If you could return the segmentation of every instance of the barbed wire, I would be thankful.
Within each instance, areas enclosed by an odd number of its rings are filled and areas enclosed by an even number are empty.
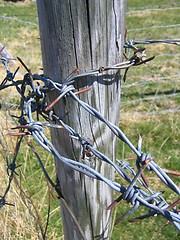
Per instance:
[[[171,3],[169,1],[169,4],[164,4],[152,6],[146,6],[148,5],[144,6],[141,6],[143,5],[139,6],[131,7],[127,9],[127,14],[129,11],[130,13],[132,9],[138,9],[137,11],[139,11],[139,9],[145,10],[151,9],[150,10],[156,9],[154,10],[158,9],[162,10],[167,9],[163,7],[167,7],[168,10],[170,6],[170,10],[171,8],[175,8],[175,9],[179,6],[179,2],[175,2]],[[174,6],[176,7],[171,7]]]
[[[128,39],[130,40],[125,40],[124,47],[125,48],[133,49],[135,50],[139,49],[134,45],[145,44],[153,44],[162,43],[169,44],[180,45],[180,41],[179,39],[175,40],[169,39],[154,39],[140,40]],[[154,28],[158,26],[153,26],[150,28]],[[128,32],[130,31],[132,30],[128,30]],[[144,29],[146,28],[141,28]],[[180,24],[179,25],[180,27]]]
[[[146,27],[138,28],[128,29],[128,32],[139,31],[143,30],[156,29],[169,28],[176,27],[180,27],[180,24],[170,24],[168,25],[159,25]]]
[[[1,15],[0,18],[4,19],[5,20],[14,21],[19,22],[23,24],[26,24],[38,27],[39,25],[36,23],[28,21],[26,21],[13,17]],[[34,19],[34,16],[33,17]]]
[[[171,108],[163,110],[156,111],[142,112],[132,112],[124,113],[126,112],[121,112],[121,115],[124,117],[131,117],[129,116],[133,117],[131,116],[135,117],[144,116],[149,116],[158,115],[171,113],[180,112],[180,107],[175,107],[177,108]]]
[[[171,79],[171,82],[175,83],[179,83],[180,81],[180,79],[177,78],[180,78],[180,74],[177,74],[175,75],[168,76],[164,77],[160,77],[156,78],[155,77],[155,81],[151,81],[154,80],[154,78],[153,77],[149,77],[148,75],[148,79],[150,80],[141,80],[134,82],[130,84],[126,84],[121,86],[121,88],[131,88],[135,86],[147,85],[156,84],[163,83],[167,83],[167,79]]]
[[[13,206],[15,205],[7,202],[6,201],[6,197],[10,189],[13,178],[14,173],[15,174],[18,175],[16,171],[17,168],[21,166],[22,165],[16,165],[17,154],[18,154],[20,146],[22,139],[22,137],[20,137],[17,141],[17,142],[14,155],[12,162],[9,162],[8,156],[6,156],[7,172],[8,177],[9,175],[9,181],[6,189],[4,194],[2,195],[4,196],[0,196],[0,210],[4,205],[8,205]]]
[[[164,99],[168,97],[171,98],[176,97],[180,95],[179,93],[171,93],[173,94],[169,94],[161,96],[155,96],[157,95],[149,97],[145,97],[129,101],[123,101],[121,102],[123,106],[124,106],[140,102],[145,101],[152,101],[160,99]]]
[[[151,8],[152,7],[143,8],[143,10],[133,10],[129,9],[129,11],[127,11],[126,15],[131,15],[135,14],[144,13],[150,11],[150,12],[155,11],[169,11],[176,10],[180,9],[180,7],[176,6],[178,7],[161,8],[155,8],[157,7]]]
[[[122,130],[107,120],[94,108],[78,98],[73,84],[81,77],[95,75],[101,75],[106,71],[112,70],[127,69],[133,66],[138,66],[153,59],[155,57],[144,58],[144,49],[138,49],[134,46],[135,50],[133,56],[126,61],[111,66],[101,67],[85,73],[77,74],[77,70],[72,73],[63,83],[57,83],[43,75],[33,74],[19,57],[18,59],[27,71],[23,80],[15,80],[16,73],[18,72],[19,68],[13,73],[9,70],[8,63],[8,59],[2,58],[0,59],[6,70],[6,76],[0,86],[0,90],[7,89],[13,86],[20,95],[20,116],[15,116],[18,120],[19,124],[11,129],[10,136],[18,136],[18,140],[13,161],[7,164],[8,171],[11,170],[11,174],[9,178],[9,183],[4,195],[1,198],[1,206],[8,204],[5,199],[10,187],[13,175],[16,174],[16,160],[20,145],[23,137],[31,135],[39,145],[54,156],[61,162],[75,170],[92,178],[102,181],[114,190],[122,194],[106,209],[111,209],[122,199],[130,202],[133,206],[130,210],[115,222],[118,223],[138,209],[141,205],[145,206],[149,209],[149,213],[131,221],[135,221],[160,214],[175,225],[176,228],[180,230],[180,215],[177,209],[178,201],[170,205],[164,199],[161,192],[156,192],[150,189],[143,173],[145,169],[153,171],[162,182],[176,194],[180,195],[180,189],[176,185],[169,177],[164,170],[159,167],[155,162],[151,154],[142,153],[142,138],[140,137],[138,143],[138,147],[134,146]],[[62,121],[55,113],[52,109],[57,102],[64,97],[69,97],[76,102],[85,110],[102,122],[122,141],[127,144],[137,157],[136,162],[136,172],[124,161],[115,163],[110,159],[94,147],[91,142],[84,138],[71,127]],[[127,187],[117,182],[107,178],[89,166],[84,163],[73,160],[62,156],[51,142],[46,136],[44,132],[45,127],[54,128],[61,128],[65,129],[73,140],[79,142],[82,150],[90,152],[100,160],[105,162],[113,167],[120,176],[125,179],[128,185]],[[47,179],[52,186],[57,192],[59,196],[65,201],[62,194],[57,188],[48,175],[44,167],[40,157],[31,143],[29,145],[36,156]],[[54,100],[49,106],[47,102],[46,95],[55,89],[59,92],[59,97]],[[37,115],[41,115],[46,121],[41,123],[38,119]],[[142,181],[139,177],[144,176]],[[26,92],[28,86],[28,95]],[[34,84],[35,80],[37,85]],[[79,225],[79,230],[81,230]]]
[[[150,101],[166,99],[167,97],[174,98],[178,98],[179,96],[179,90],[177,89],[177,85],[179,82],[179,80],[175,80],[179,78],[179,74],[178,74],[167,77],[160,77],[153,79],[153,77],[151,76],[144,76],[144,78],[148,78],[148,80],[138,81],[131,84],[126,84],[122,86],[122,89],[134,87],[138,87],[138,91],[139,97],[136,96],[136,99],[127,100],[126,98],[121,101],[121,105],[124,106],[131,105],[142,102],[143,101]],[[130,40],[125,40],[125,42],[124,46],[127,52],[128,57],[130,53],[131,53],[132,48],[134,51],[138,49],[138,45],[155,44],[169,44],[177,46],[180,46],[180,40],[178,39],[174,40],[170,39],[152,39],[140,40],[128,39]],[[146,97],[146,93],[140,91],[139,85],[140,86],[147,85],[151,84],[154,89],[154,84],[158,84],[159,89],[158,87],[154,92],[154,96],[152,92],[151,92],[150,96]],[[167,79],[165,78],[170,78],[173,83],[174,88],[170,91],[164,92],[166,91],[160,91],[162,84],[160,87],[159,83],[167,83],[168,82],[163,79]],[[180,109],[174,108],[170,109],[166,109],[167,112],[176,112]],[[139,113],[139,115],[155,114],[151,112],[149,113]],[[157,55],[156,57],[155,66],[158,63],[157,58],[162,55]],[[157,112],[158,115],[162,112]],[[125,92],[122,92],[122,97],[124,93]],[[136,112],[134,112],[134,115],[136,115]],[[170,53],[170,57],[172,57],[171,55]],[[124,95],[127,96],[127,94]]]

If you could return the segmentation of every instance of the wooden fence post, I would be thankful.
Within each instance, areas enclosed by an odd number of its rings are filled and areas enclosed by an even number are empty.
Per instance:
[[[59,82],[63,82],[66,78],[75,68],[79,68],[80,72],[84,72],[96,68],[116,64],[122,60],[122,50],[124,37],[125,17],[125,0],[70,0],[66,1],[60,0],[37,0],[41,43],[42,51],[44,74],[55,81]],[[112,202],[112,191],[108,186],[101,182],[78,173],[55,160],[56,168],[57,178],[65,200],[75,216],[85,235],[87,240],[96,239],[109,239],[111,224],[111,212],[106,209],[108,205]],[[76,103],[69,98],[61,99],[54,107],[55,113],[60,116],[62,120],[68,124],[84,137],[89,139],[94,145],[97,148],[112,159],[115,159],[115,151],[116,139],[107,127],[89,114]],[[78,89],[88,86],[92,86],[91,91],[81,94],[79,98],[95,108],[106,118],[114,124],[118,124],[120,107],[120,92],[121,88],[120,73],[112,70],[98,76],[84,77],[78,80],[75,86]],[[114,170],[107,164],[100,161],[91,155],[84,153],[80,145],[74,140],[72,140],[65,130],[52,130],[51,133],[53,143],[61,154],[66,157],[80,161],[89,165],[111,180],[114,178]],[[72,218],[61,202],[61,210],[65,240],[79,240],[83,238]],[[55,91],[49,96],[50,102],[57,97],[57,92]]]

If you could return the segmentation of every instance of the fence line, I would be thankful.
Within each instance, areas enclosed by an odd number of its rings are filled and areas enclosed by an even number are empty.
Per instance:
[[[137,7],[132,7],[127,9],[128,13],[131,9],[140,9],[144,10],[148,9],[152,10],[150,9],[154,10],[152,9],[162,9],[160,8],[165,9],[162,7],[176,6],[180,5],[179,4],[179,2],[174,2],[170,4],[162,4],[159,6],[160,5],[154,6],[137,6],[139,7],[135,6]]]
[[[6,63],[6,59],[1,59],[5,66],[7,71],[7,76],[6,81],[1,84],[1,89],[6,88],[14,87],[21,96],[20,96],[24,103],[24,111],[22,108],[22,113],[28,114],[25,120],[25,114],[18,119],[22,121],[20,126],[16,126],[21,132],[11,132],[11,134],[20,137],[25,137],[26,135],[30,135],[45,149],[57,157],[61,161],[70,166],[74,169],[83,173],[93,178],[103,181],[116,191],[123,194],[108,207],[109,210],[122,199],[132,203],[133,207],[125,215],[118,219],[116,223],[122,220],[137,209],[142,204],[151,210],[149,214],[131,220],[134,221],[161,214],[162,215],[175,225],[176,228],[180,230],[180,215],[176,207],[176,203],[174,206],[169,205],[161,195],[162,193],[151,190],[144,179],[143,182],[140,177],[145,168],[155,172],[162,181],[175,192],[179,195],[179,189],[162,170],[155,164],[154,160],[150,154],[146,154],[141,151],[142,145],[142,140],[140,137],[138,144],[138,148],[136,148],[119,128],[106,121],[95,109],[93,109],[74,95],[74,88],[71,86],[78,76],[74,76],[63,85],[61,85],[39,75],[33,75],[33,80],[43,81],[44,86],[35,88],[28,84],[32,91],[32,98],[28,98],[21,90],[21,88],[23,81],[18,82],[14,81],[13,74],[9,75],[10,71]],[[45,95],[47,90],[50,91],[53,89],[46,89],[50,82],[50,87],[56,88],[60,92],[60,96],[72,97],[76,101],[86,110],[105,124],[122,140],[130,147],[137,156],[136,167],[137,167],[136,172],[125,161],[120,163],[118,162],[115,164],[91,145],[87,140],[83,138],[70,127],[61,121],[57,115],[52,115],[52,111],[43,111],[46,105],[42,106],[42,110],[41,115],[46,118],[46,122],[38,122],[36,118],[34,121],[34,116],[32,112],[39,106],[40,102],[36,101],[34,97],[38,97],[45,105],[46,101]],[[50,141],[48,140],[43,131],[45,126],[58,128],[63,126],[73,139],[80,142],[82,149],[91,151],[95,155],[101,160],[106,162],[112,166],[129,185],[126,187],[118,183],[105,178],[86,165],[61,157]],[[16,172],[16,159],[18,152],[18,147],[12,162],[7,163],[7,168],[10,172],[9,183],[4,194],[0,198],[0,208],[7,204],[14,205],[6,202],[6,196],[10,188],[11,182],[11,178]],[[80,76],[96,74],[103,74],[104,71],[108,71],[112,66],[108,67],[96,69]],[[4,21],[8,20],[13,21],[18,21],[24,24],[38,26],[37,24],[8,17],[3,17]],[[115,70],[122,68],[132,67],[133,63],[127,61],[125,64],[113,66]],[[159,111],[163,114],[168,112],[177,111],[179,112],[179,108],[176,108]],[[157,26],[159,28],[172,27],[179,27],[180,23],[175,25]],[[54,184],[50,181],[60,197],[63,197]],[[155,28],[156,26],[146,28],[138,28],[141,30]],[[136,183],[139,183],[144,190],[138,188]],[[54,126],[50,120],[54,119],[56,123]],[[149,114],[159,114],[159,112],[152,112]],[[39,161],[40,156],[35,154]],[[129,31],[137,31],[137,29],[132,29]],[[179,95],[177,94],[172,94],[172,97]],[[48,179],[44,168],[44,173]]]
[[[163,54],[159,54],[155,57],[165,57],[163,56],[170,57],[179,57],[180,55],[180,54],[174,54],[167,53]]]
[[[180,27],[180,24],[172,24],[168,25],[159,25],[147,27],[137,28],[132,29],[128,29],[128,32],[138,31],[145,30],[155,29],[168,28],[176,27]]]
[[[0,18],[4,19],[4,22],[6,20],[19,22],[25,24],[36,26],[38,27],[38,24],[28,21],[24,21],[13,17],[5,16],[1,15]]]
[[[37,26],[38,28],[38,24],[29,21],[25,21],[15,18],[16,17],[6,16],[2,16],[4,15],[0,16],[1,19],[4,19],[5,23],[7,21],[17,21],[22,23],[23,24],[30,26]],[[178,54],[166,53],[164,54],[160,54],[156,56],[156,58],[165,56],[168,57],[177,57],[180,55]],[[158,26],[153,26],[146,28],[147,29],[151,28],[162,27],[162,28],[167,27],[165,28],[172,27],[179,27],[180,25],[180,24],[173,24],[175,25]],[[148,44],[148,43],[149,40],[142,41],[144,40],[135,40],[137,41],[133,41],[133,44],[139,43],[144,44]],[[125,89],[128,86],[130,86],[130,85],[128,85],[123,84],[122,87],[123,88]],[[27,49],[30,54],[30,45],[28,45],[28,49]],[[127,31],[136,31],[136,29],[131,29]],[[137,29],[141,30],[145,29],[145,28],[139,28]],[[135,83],[131,85],[131,86],[134,86],[137,84]],[[139,102],[143,100],[141,98],[140,96]],[[151,40],[151,42],[149,42],[150,45],[154,40]],[[177,7],[173,7],[169,9],[173,9],[172,10]],[[31,59],[29,56],[28,62],[30,62],[30,58]],[[25,46],[22,45],[23,50]],[[12,103],[10,107],[14,107],[16,106],[12,106]],[[4,27],[6,27],[6,24],[4,24]],[[147,83],[142,83],[142,85],[145,84]],[[160,43],[160,40],[157,41]],[[39,41],[38,39],[38,43],[39,45]],[[126,104],[130,104],[129,102]],[[178,40],[177,40],[175,41],[180,41]],[[29,55],[28,53],[27,56]],[[157,64],[157,59],[156,62]],[[178,84],[178,81],[177,82]]]
[[[168,82],[164,79],[171,79],[171,82],[178,83],[180,82],[180,80],[173,80],[173,78],[180,77],[180,74],[175,74],[177,75],[173,75],[164,77],[160,77],[156,79],[155,80],[154,82],[153,78],[149,80],[137,81],[131,84],[126,84],[121,86],[122,90],[124,88],[129,88],[135,86],[145,85],[150,84],[155,84],[164,83]]]
[[[82,173],[90,177],[104,182],[115,191],[121,193],[120,197],[113,202],[107,209],[110,209],[121,200],[123,199],[132,204],[133,206],[128,212],[117,220],[116,223],[121,221],[143,205],[150,209],[150,213],[131,220],[135,221],[160,214],[170,221],[180,230],[180,216],[175,208],[176,202],[172,206],[168,204],[162,196],[160,192],[155,192],[149,188],[146,180],[142,181],[140,178],[145,168],[149,169],[155,173],[167,187],[171,188],[175,193],[180,194],[180,190],[168,176],[154,161],[151,154],[146,154],[142,152],[142,139],[139,138],[137,149],[122,131],[122,130],[108,121],[95,109],[78,98],[74,92],[75,88],[72,84],[80,77],[91,75],[102,75],[104,71],[107,71],[111,69],[117,70],[124,68],[126,69],[132,66],[141,64],[144,60],[134,54],[131,60],[111,66],[103,67],[84,73],[78,75],[72,74],[61,84],[53,81],[45,77],[46,76],[36,74],[32,75],[20,58],[18,58],[21,63],[28,72],[25,76],[23,80],[14,81],[14,78],[17,72],[13,73],[10,72],[6,58],[0,58],[6,70],[7,75],[0,85],[0,90],[14,87],[20,95],[21,101],[21,116],[18,116],[19,121],[19,125],[12,129],[19,129],[19,132],[11,132],[11,135],[21,137],[17,143],[16,152],[12,162],[7,164],[7,168],[12,172],[9,178],[9,183],[4,194],[0,199],[0,207],[8,204],[5,199],[11,184],[11,179],[16,172],[16,160],[22,137],[30,134],[38,144],[54,156],[60,161],[77,171]],[[87,139],[83,138],[69,126],[62,121],[51,109],[55,105],[58,100],[64,96],[69,97],[78,103],[81,107],[106,125],[119,139],[127,144],[137,157],[136,164],[136,172],[125,162],[121,163],[119,166],[106,156],[95,148]],[[72,160],[61,156],[57,150],[44,134],[44,126],[52,128],[56,128],[63,127],[69,134],[71,138],[79,142],[83,150],[88,150],[99,159],[111,165],[121,177],[125,179],[129,185],[126,187],[118,183],[106,178],[96,171],[83,163]],[[55,90],[59,91],[59,97],[47,107],[46,93]],[[38,117],[35,121],[33,112],[36,112],[37,116],[40,114],[47,122],[39,122]],[[45,168],[41,166],[44,173],[52,186],[55,187],[47,175]],[[41,81],[42,83],[35,87],[34,81]],[[30,88],[27,96],[25,91],[27,87]],[[136,183],[140,183],[143,189],[138,187]],[[39,161],[40,156],[36,155]],[[59,193],[61,198],[63,197],[61,193]],[[54,123],[51,122],[52,119]],[[128,174],[125,170],[129,172]]]
[[[126,14],[129,15],[131,15],[139,13],[143,13],[147,11],[167,11],[176,10],[180,9],[180,7],[174,7],[170,8],[146,8],[143,10],[128,10]]]
[[[124,113],[126,112],[121,112],[121,116],[126,117],[134,115],[133,116],[133,117],[148,116],[161,115],[171,113],[180,112],[180,107],[175,107],[177,108],[171,108],[164,110],[155,111],[147,112],[130,112]]]
[[[122,89],[131,88],[137,86],[151,85],[152,83],[152,85],[155,84],[163,83],[167,83],[167,81],[165,80],[161,80],[153,81],[155,80],[149,81],[144,80],[146,81],[133,82],[135,83],[124,85],[123,84]],[[176,83],[174,84],[179,83],[180,83],[180,80],[172,80],[171,78],[171,82]],[[176,91],[176,89],[173,90]]]
[[[146,75],[142,77],[149,79],[148,80],[140,81],[141,80],[131,83],[133,84],[128,84],[126,83],[122,85],[122,89],[125,89],[122,93],[122,108],[125,106],[133,104],[142,102],[143,101],[152,101],[163,99],[165,99],[169,97],[172,98],[178,98],[180,90],[178,88],[179,81],[178,79],[180,75],[178,74],[166,77],[157,77],[153,78],[154,77]],[[162,39],[157,40],[155,39],[149,39],[147,40],[126,40],[125,43],[125,48],[128,49],[128,54],[131,53],[130,49],[134,49],[135,52],[137,47],[137,45],[140,44],[162,44],[160,43],[167,44],[172,44],[176,46],[180,46],[180,40]],[[126,92],[125,90],[134,87],[136,95],[139,94],[139,98],[138,99],[137,95],[135,100],[127,100],[128,95],[129,91]],[[160,54],[156,56],[156,61],[152,62],[151,66],[153,66],[153,62],[155,62],[154,66],[155,66],[159,63],[158,58],[159,56],[159,58],[165,55],[168,57],[176,57],[180,54]],[[169,83],[166,79],[171,79],[169,80],[175,84],[171,84],[172,88],[170,92],[168,91],[163,90],[163,92],[161,92],[162,90],[163,84],[169,84]],[[145,93],[143,90],[143,86],[149,86],[151,85],[153,89],[152,91],[152,88],[150,93],[146,91]],[[167,112],[177,112],[176,108],[172,108],[172,111],[167,110],[169,111]],[[148,94],[152,96],[146,97],[144,96]],[[133,90],[132,89],[131,92],[131,96],[133,92]],[[169,58],[166,60],[169,61]],[[156,88],[154,87],[157,86]]]
[[[153,96],[144,98],[140,98],[135,100],[129,101],[124,101],[126,102],[121,101],[121,104],[124,106],[131,104],[136,103],[143,101],[153,101],[159,99],[164,99],[168,97],[169,98],[171,98],[176,97],[180,95],[180,93],[174,93],[172,94],[168,94],[164,96]]]

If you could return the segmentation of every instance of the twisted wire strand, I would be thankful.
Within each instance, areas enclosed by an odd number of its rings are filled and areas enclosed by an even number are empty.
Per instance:
[[[134,66],[138,63],[135,54],[129,61],[112,66],[96,69],[91,71],[67,78],[65,82],[61,84],[53,81],[43,75],[32,74],[32,80],[39,80],[43,82],[44,86],[39,85],[36,87],[24,77],[24,81],[14,81],[15,74],[10,74],[6,60],[1,59],[7,73],[6,80],[0,86],[0,90],[6,87],[15,87],[21,98],[21,116],[19,117],[21,125],[17,128],[26,129],[25,135],[30,134],[40,146],[57,158],[60,161],[73,169],[94,179],[102,181],[114,190],[123,194],[119,197],[119,201],[123,199],[132,204],[132,208],[117,221],[120,221],[131,214],[141,205],[143,205],[150,209],[150,214],[145,216],[147,217],[159,214],[162,215],[176,226],[180,231],[180,215],[173,206],[172,211],[168,210],[170,207],[166,201],[162,198],[161,193],[156,193],[150,189],[139,179],[145,168],[154,171],[156,175],[160,178],[162,182],[179,195],[180,194],[180,190],[172,180],[168,176],[153,160],[151,154],[146,154],[141,151],[142,145],[142,138],[139,139],[137,148],[133,145],[126,135],[116,126],[103,117],[96,109],[79,99],[74,92],[74,87],[72,84],[80,77],[95,74],[102,74],[102,72],[110,70],[117,70]],[[65,97],[70,97],[92,115],[109,127],[112,132],[121,140],[127,144],[137,157],[136,164],[137,172],[126,166],[120,167],[102,153],[92,146],[87,140],[83,138],[70,127],[62,121],[59,117],[54,114],[49,115],[50,111],[45,111],[47,106],[46,97],[46,93],[54,90],[55,89],[60,93],[59,98]],[[126,187],[101,175],[100,173],[83,163],[72,160],[61,156],[55,147],[47,138],[44,133],[44,127],[59,127],[49,121],[44,123],[33,120],[33,112],[39,113],[46,119],[53,119],[57,122],[69,132],[70,136],[80,142],[81,146],[92,152],[96,157],[112,166],[117,172],[122,177],[128,182],[129,186]],[[26,85],[29,85],[31,89],[31,93],[27,96],[25,94]],[[136,185],[137,181],[150,193],[148,193]],[[124,168],[131,172],[132,178],[124,171]],[[42,99],[42,104],[38,103]],[[7,84],[8,80],[12,83]],[[8,192],[10,187],[9,185],[8,185]],[[145,218],[143,215],[142,219]],[[41,106],[39,111],[40,104]]]
[[[146,193],[146,200],[143,196],[144,191],[143,193],[136,185],[134,188],[134,184],[136,181],[135,177],[133,182],[132,180],[130,187],[126,188],[123,186],[116,182],[112,182],[112,181],[104,177],[99,173],[85,164],[71,160],[67,158],[61,156],[52,144],[45,136],[42,132],[43,130],[42,125],[41,127],[39,123],[37,124],[35,123],[29,127],[32,135],[35,139],[41,146],[52,154],[59,160],[68,166],[92,178],[103,181],[104,182],[113,189],[118,192],[122,192],[123,194],[123,198],[129,202],[131,202],[134,206],[131,211],[128,211],[127,216],[133,212],[138,208],[140,204],[145,206],[155,211],[154,215],[157,214],[161,214],[166,218],[172,222],[173,221],[180,223],[179,215],[175,213],[171,214],[171,212],[166,210],[169,205],[166,202],[166,208],[163,209],[159,204],[158,200],[157,203],[155,198],[159,194],[150,195],[149,197]],[[149,203],[152,198],[155,201],[157,205],[151,204]],[[38,132],[40,134],[37,134],[37,130]],[[126,215],[122,218],[124,219]],[[165,202],[165,200],[162,201]]]
[[[124,47],[127,48],[132,48],[136,45],[141,44],[151,44],[160,43],[171,44],[180,45],[180,41],[179,39],[175,40],[169,39],[157,39],[137,40],[129,39],[131,40],[126,40],[124,44]]]
[[[126,214],[128,215],[137,209],[139,205],[135,203],[135,199],[145,206],[155,210],[159,213],[166,217],[169,221],[169,212],[165,211],[162,211],[162,209],[156,206],[150,206],[153,204],[150,204],[140,197],[139,196],[140,192],[139,190],[137,195],[137,188],[135,192],[134,187],[134,186],[142,170],[138,171],[138,172],[127,189],[121,188],[121,185],[112,182],[108,179],[105,178],[94,170],[90,168],[90,167],[80,163],[63,157],[59,155],[59,154],[52,144],[48,141],[42,133],[34,135],[34,131],[38,130],[42,131],[42,126],[40,126],[40,124],[33,123],[33,128],[32,125],[30,126],[31,130],[33,129],[32,135],[40,145],[50,152],[64,163],[70,166],[74,169],[90,177],[96,178],[99,180],[103,181],[110,186],[110,187],[119,192],[124,192],[124,199],[131,202],[131,203],[136,206],[132,208],[134,209],[130,211]],[[156,170],[155,172],[160,179],[167,185],[176,192],[178,193],[178,189],[176,185],[171,181],[169,179],[163,172],[159,167],[158,171]],[[137,152],[138,150],[138,157],[144,156],[143,157],[145,158],[140,161],[144,161],[147,157],[141,153],[140,154],[142,142],[141,144],[140,142]],[[106,161],[112,165],[117,170],[117,168],[112,161],[106,158]],[[120,138],[127,143],[125,135],[120,132],[121,133]],[[71,128],[70,128],[70,132],[77,137],[77,133],[74,133],[73,129]],[[93,111],[91,112],[90,110],[90,114],[96,112],[93,108],[89,108]],[[102,116],[98,114],[98,119],[103,120]],[[88,148],[92,150],[92,147],[89,147],[89,144],[87,144]],[[171,216],[171,221],[176,218]],[[118,132],[119,131],[117,127],[115,128]],[[51,147],[47,149],[47,145]],[[147,155],[148,159],[151,156]],[[66,124],[66,129],[69,129],[67,126]],[[95,152],[94,149],[92,152],[96,153]],[[77,169],[81,167],[83,168],[81,169]],[[102,159],[102,155],[101,155],[101,161]],[[69,165],[69,164],[69,163],[73,165]],[[86,107],[88,106],[87,104]]]

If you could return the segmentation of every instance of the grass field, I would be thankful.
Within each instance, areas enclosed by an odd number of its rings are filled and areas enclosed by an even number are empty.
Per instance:
[[[136,144],[140,133],[143,139],[143,151],[152,153],[156,161],[162,168],[180,171],[179,152],[180,123],[179,118],[179,109],[180,99],[179,95],[180,87],[180,72],[179,68],[180,46],[160,44],[144,45],[147,49],[147,57],[155,55],[155,59],[149,63],[140,67],[131,68],[128,72],[126,83],[122,83],[122,105],[120,111],[120,127],[135,145]],[[62,227],[59,215],[59,201],[49,196],[49,189],[35,157],[25,143],[21,149],[18,158],[18,163],[23,165],[17,171],[19,174],[13,183],[11,190],[8,194],[7,201],[11,203],[15,203],[15,207],[9,206],[3,207],[0,212],[0,233],[1,239],[40,239],[40,229],[45,228],[49,202],[51,206],[49,224],[47,232],[48,239],[63,239]],[[0,24],[1,28],[0,35],[0,43],[6,46],[12,56],[20,56],[34,72],[40,72],[39,68],[42,67],[36,8],[35,3],[4,3],[4,1],[0,1]],[[139,0],[129,1],[127,3],[127,11],[126,24],[128,32],[127,39],[180,39],[179,29],[180,19],[179,13],[180,7],[180,3],[176,1],[163,0],[157,1]],[[166,222],[163,218],[158,217],[135,223],[128,223],[128,219],[119,224],[114,227],[111,239],[116,240],[146,239],[173,240],[179,239],[178,232],[172,225],[164,226]],[[0,178],[0,195],[3,193],[8,182],[5,159],[6,153],[12,158],[15,144],[15,140],[7,135],[7,129],[14,124],[13,120],[8,116],[8,112],[3,108],[0,112],[0,141],[1,145],[0,150],[1,155],[0,164],[0,169],[1,173]],[[170,203],[177,200],[177,196],[158,181],[153,174],[149,174],[149,178],[152,188],[157,190],[165,191],[163,195]],[[53,179],[55,178],[55,173],[53,159],[50,155],[44,154],[43,150],[38,148],[38,152],[42,156],[46,168]],[[123,159],[134,156],[124,144],[118,142],[118,158]],[[14,104],[18,103],[15,93],[8,94],[1,91],[0,100]],[[129,208],[128,204],[122,202],[114,211],[114,218],[116,218],[124,213]],[[5,75],[5,69],[0,65],[0,74],[1,80]],[[172,179],[179,185],[179,178],[172,175]],[[133,216],[144,213],[146,209],[142,209]],[[14,62],[10,67],[14,69],[18,66]],[[20,68],[20,74],[24,75],[24,70]]]

